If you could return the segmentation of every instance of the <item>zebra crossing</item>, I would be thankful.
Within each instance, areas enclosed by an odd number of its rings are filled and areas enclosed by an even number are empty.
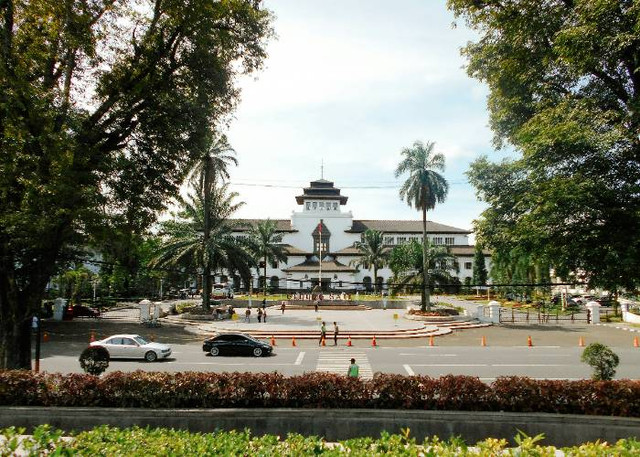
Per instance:
[[[373,373],[371,365],[365,353],[363,352],[348,351],[342,352],[330,351],[332,352],[320,352],[317,363],[316,371],[321,372],[332,373],[346,375],[350,362],[350,358],[355,358],[356,363],[359,367],[359,374],[361,379],[372,379]]]

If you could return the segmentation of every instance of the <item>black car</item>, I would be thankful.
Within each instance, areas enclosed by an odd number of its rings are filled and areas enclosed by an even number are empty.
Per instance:
[[[210,353],[212,356],[225,355],[251,355],[257,357],[270,355],[273,349],[271,345],[265,342],[256,339],[247,334],[237,333],[223,333],[207,339],[203,342],[203,351]]]

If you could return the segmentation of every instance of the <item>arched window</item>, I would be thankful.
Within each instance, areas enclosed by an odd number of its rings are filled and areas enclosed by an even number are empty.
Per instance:
[[[270,287],[276,289],[279,287],[279,280],[278,276],[272,276],[270,279]]]
[[[368,291],[372,290],[372,281],[371,277],[367,276],[366,275],[363,279],[363,284],[364,288]]]
[[[321,249],[322,256],[330,252],[330,246],[329,242],[331,235],[331,233],[321,219],[319,224],[316,227],[312,234],[314,242],[314,254],[318,255]]]

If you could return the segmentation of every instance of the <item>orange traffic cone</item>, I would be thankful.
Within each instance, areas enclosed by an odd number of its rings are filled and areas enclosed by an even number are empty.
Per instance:
[[[95,341],[95,335],[94,331],[91,331],[90,333],[90,337],[89,339],[90,343]]]
[[[633,340],[634,346],[635,348],[639,347],[639,343],[637,335],[635,338],[634,336],[634,342]]]
[[[271,338],[270,343],[273,347],[274,345],[275,347],[276,343],[274,336],[272,334]]]
[[[528,338],[527,343],[529,347],[532,347],[533,346],[532,341],[532,340],[531,336],[528,336]]]
[[[353,346],[352,345],[351,337],[349,336],[348,335],[347,346],[349,347]]]
[[[585,345],[584,338],[581,336],[579,339],[579,347],[584,347]]]
[[[323,337],[321,343],[322,346],[326,346],[326,342],[325,337]]]
[[[292,346],[295,347],[296,347],[296,343],[295,336],[293,336],[292,339]]]
[[[376,339],[375,336],[375,334],[372,339],[372,347],[376,347],[377,345]]]
[[[429,346],[434,346],[434,339],[433,335],[430,335],[429,338]]]
[[[481,341],[481,346],[484,347],[486,346],[486,337],[484,336],[482,336]]]
[[[48,342],[49,340],[49,334],[46,332],[44,332],[43,335],[43,342]]]

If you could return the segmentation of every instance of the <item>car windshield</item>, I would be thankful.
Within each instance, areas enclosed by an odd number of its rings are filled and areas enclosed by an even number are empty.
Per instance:
[[[135,336],[134,339],[137,343],[141,345],[145,345],[149,344],[143,337],[139,336]]]

